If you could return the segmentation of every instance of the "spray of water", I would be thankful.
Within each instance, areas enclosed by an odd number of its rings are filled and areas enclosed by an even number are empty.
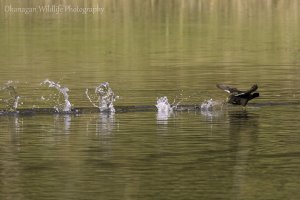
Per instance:
[[[87,97],[94,107],[98,107],[101,112],[115,112],[115,109],[113,105],[113,102],[117,100],[119,97],[115,95],[113,91],[110,87],[108,82],[103,82],[95,88],[95,93],[97,105],[92,99],[94,99],[89,95],[89,91],[87,88],[85,93]]]
[[[161,97],[157,99],[156,105],[157,111],[158,109],[157,116],[157,121],[167,123],[167,121],[170,116],[170,115],[173,111],[171,104],[168,102],[168,98],[165,96],[163,97]]]
[[[47,86],[50,88],[55,88],[59,93],[60,94],[59,97],[56,102],[58,104],[53,107],[55,108],[57,112],[70,112],[71,110],[71,104],[69,100],[69,94],[68,96],[69,89],[66,87],[62,87],[59,83],[55,83],[55,82],[48,79],[45,79],[41,84],[49,85]],[[64,99],[62,104],[60,97],[62,95]]]
[[[171,105],[168,101],[168,98],[165,96],[158,98],[156,103],[156,107],[159,113],[163,113],[164,112],[166,113],[171,112],[176,110],[178,105],[182,102],[180,101],[178,102],[177,103],[175,98],[173,102]]]
[[[218,116],[223,109],[223,102],[211,99],[207,100],[206,100],[201,104],[200,109],[201,107],[201,114],[205,116],[210,118]]]
[[[205,100],[201,105],[201,111],[213,111],[214,107],[219,104],[217,103],[219,102],[212,100],[214,99],[208,99],[210,100]]]
[[[0,88],[0,91],[3,91],[8,92],[8,98],[4,99],[0,99],[0,101],[4,102],[9,112],[10,111],[16,111],[17,107],[18,108],[20,96],[17,93],[15,85],[13,81],[8,81],[7,84],[6,82],[2,88]]]
[[[202,103],[200,109],[201,107],[201,115],[205,116],[206,120],[212,121],[214,117],[215,118],[218,117],[222,114],[223,106],[224,102],[216,100],[211,99],[207,99],[209,100],[206,100]]]
[[[159,113],[168,113],[172,111],[173,110],[171,105],[168,101],[168,98],[166,96],[158,98],[156,104],[156,108],[157,108]]]

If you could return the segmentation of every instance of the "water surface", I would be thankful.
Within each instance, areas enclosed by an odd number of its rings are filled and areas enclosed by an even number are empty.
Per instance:
[[[34,7],[47,4],[56,5],[57,1],[37,2],[23,2],[15,0],[0,2],[0,44],[0,85],[13,81],[20,98],[19,109],[38,107],[54,107],[53,103],[45,102],[41,99],[56,92],[40,84],[44,79],[49,79],[69,88],[69,99],[73,107],[92,107],[85,94],[87,88],[92,89],[103,82],[108,81],[115,94],[121,96],[114,104],[120,106],[155,105],[158,97],[167,96],[171,103],[175,97],[184,104],[197,105],[210,98],[221,101],[228,95],[217,89],[215,83],[226,83],[242,89],[247,89],[254,83],[258,84],[261,96],[253,101],[246,110],[238,107],[230,107],[212,112],[191,111],[187,112],[177,112],[161,117],[155,111],[106,114],[52,115],[22,116],[18,115],[0,116],[0,195],[0,199],[299,199],[300,155],[299,139],[300,43],[299,33],[300,5],[297,0],[273,1],[241,1],[237,0],[219,1],[138,1],[128,0],[124,1],[98,0],[73,2],[61,1],[61,5],[88,7],[99,5],[104,8],[103,13],[94,14],[64,13],[33,13],[29,14],[4,12],[7,3],[15,7]],[[1,99],[9,95],[4,91],[0,91]],[[1,109],[6,107],[6,102],[0,101]]]

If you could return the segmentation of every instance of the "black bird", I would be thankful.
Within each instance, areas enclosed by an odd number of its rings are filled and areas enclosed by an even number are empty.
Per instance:
[[[257,92],[255,92],[258,88],[257,84],[254,84],[249,90],[245,91],[241,91],[235,88],[222,84],[217,84],[216,86],[221,89],[231,94],[230,95],[228,98],[227,102],[232,104],[246,106],[249,100],[253,99],[254,98],[259,97],[259,93]],[[256,93],[253,93],[254,92]]]

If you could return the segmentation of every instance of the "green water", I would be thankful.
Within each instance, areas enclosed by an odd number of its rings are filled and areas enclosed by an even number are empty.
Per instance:
[[[162,118],[155,112],[136,112],[108,114],[10,116],[0,116],[0,199],[221,199],[300,199],[300,175],[299,116],[300,102],[300,3],[296,0],[262,1],[258,0],[162,1],[107,0],[75,1],[31,1],[0,1],[0,86],[12,80],[20,97],[19,108],[54,107],[53,102],[43,102],[41,97],[56,92],[39,84],[47,78],[69,88],[69,99],[74,107],[91,107],[90,103],[85,94],[86,87],[92,89],[101,82],[108,81],[116,95],[121,96],[114,104],[119,106],[136,105],[155,105],[157,97],[167,96],[171,102],[176,97],[183,100],[183,104],[199,104],[207,99],[224,100],[227,94],[216,88],[216,83],[226,83],[242,89],[247,89],[254,83],[258,83],[260,95],[246,110],[238,107],[231,107],[213,112],[176,112]],[[36,12],[27,14],[6,11],[8,5],[15,7],[35,7],[49,5],[92,7],[98,6],[104,9],[102,13],[84,14],[71,12],[55,13]],[[7,98],[8,93],[2,90],[0,99]],[[5,102],[0,101],[0,108],[5,108]]]

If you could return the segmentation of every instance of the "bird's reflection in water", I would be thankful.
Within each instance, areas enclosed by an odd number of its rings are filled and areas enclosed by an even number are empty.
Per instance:
[[[259,115],[253,112],[250,112],[246,110],[235,110],[231,111],[228,111],[228,117],[230,128],[229,126],[230,137],[233,141],[238,139],[243,136],[247,137],[252,142],[256,142],[257,134],[259,129],[258,125],[258,121]]]
[[[251,166],[250,159],[251,155],[256,152],[255,151],[257,144],[257,140],[259,132],[258,114],[251,112],[246,111],[248,110],[241,110],[237,111],[228,111],[229,129],[230,150],[232,153],[232,158],[234,163],[233,172],[233,182],[236,193],[237,199],[242,198],[243,194],[247,188],[246,176],[249,166]]]

